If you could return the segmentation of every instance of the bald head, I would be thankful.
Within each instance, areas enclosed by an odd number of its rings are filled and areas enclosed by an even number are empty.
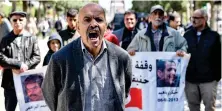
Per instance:
[[[101,11],[105,18],[105,11],[99,4],[93,3],[89,3],[87,4],[81,8],[79,13],[81,16],[81,13],[84,13],[89,11],[89,10],[99,13],[97,12],[101,13]]]
[[[77,30],[80,34],[84,45],[89,52],[95,57],[97,56],[100,50],[102,45],[102,41],[104,36],[104,32],[106,31],[107,25],[105,16],[105,12],[103,8],[99,5],[94,3],[89,3],[81,8],[79,14],[79,18],[77,24]]]

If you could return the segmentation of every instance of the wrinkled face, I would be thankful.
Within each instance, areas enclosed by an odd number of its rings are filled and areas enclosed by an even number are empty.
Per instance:
[[[158,26],[162,25],[164,17],[164,12],[161,10],[157,10],[159,9],[155,10],[156,11],[152,12],[150,17],[151,19],[151,21],[154,26]]]
[[[194,28],[198,28],[203,27],[203,25],[205,21],[204,17],[202,16],[200,11],[196,10],[197,11],[194,11],[192,18],[191,16],[191,21],[193,25]]]
[[[165,66],[165,71],[164,69],[165,77],[165,82],[169,84],[173,84],[176,76],[176,64],[173,62],[166,61]]]
[[[31,101],[38,101],[43,100],[43,96],[41,88],[38,83],[29,83],[31,84],[27,84],[26,87],[27,95]]]
[[[68,27],[73,30],[76,30],[77,18],[78,20],[77,14],[75,17],[71,17],[67,16],[66,20],[68,24]]]
[[[124,17],[124,23],[126,28],[130,30],[132,30],[136,25],[137,21],[135,15],[136,14],[126,14]]]
[[[53,52],[55,52],[59,50],[61,46],[59,40],[51,40],[49,44],[50,48]]]
[[[79,14],[79,20],[77,25],[77,29],[81,36],[82,41],[86,48],[90,49],[94,49],[101,48],[102,41],[104,34],[105,30],[106,32],[107,25],[104,12],[101,8],[96,5],[89,5],[82,8]]]
[[[19,15],[13,15],[11,18],[11,23],[14,31],[15,30],[23,30],[25,28],[26,24],[26,18]]]

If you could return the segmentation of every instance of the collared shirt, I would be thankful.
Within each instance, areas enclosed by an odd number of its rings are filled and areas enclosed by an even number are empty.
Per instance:
[[[156,51],[159,51],[160,50],[159,45],[160,39],[161,41],[162,34],[162,30],[159,29],[155,30],[152,29],[153,37],[154,42],[156,49]]]
[[[84,107],[84,111],[114,111],[114,102],[116,99],[115,95],[117,95],[114,89],[114,86],[109,65],[108,58],[107,49],[106,45],[104,41],[102,43],[102,48],[98,56],[94,59],[94,57],[88,52],[83,43],[81,39],[81,45],[84,58],[84,66],[83,70],[84,78],[84,103],[85,103],[83,107]]]
[[[198,43],[201,37],[201,32],[197,32],[197,43]]]

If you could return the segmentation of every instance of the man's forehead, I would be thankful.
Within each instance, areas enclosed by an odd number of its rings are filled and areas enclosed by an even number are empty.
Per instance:
[[[127,14],[123,17],[125,18],[126,16],[129,17],[130,16],[131,17],[135,17],[135,14],[131,13]]]
[[[104,14],[104,11],[102,7],[97,4],[89,4],[85,6],[80,10],[80,15],[97,15]]]
[[[161,9],[157,9],[155,10],[150,14],[159,13],[164,14],[164,11],[160,10]]]
[[[201,16],[201,14],[200,10],[195,10],[197,11],[194,11],[193,15],[196,15]]]
[[[14,15],[10,18],[27,18],[20,15]]]

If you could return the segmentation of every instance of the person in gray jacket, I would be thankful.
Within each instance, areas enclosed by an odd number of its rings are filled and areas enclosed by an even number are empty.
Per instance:
[[[107,25],[105,17],[105,12],[103,8],[99,5],[94,3],[90,3],[81,8],[78,17],[77,29],[81,36],[62,48],[58,51],[53,54],[49,63],[43,83],[42,87],[45,100],[51,111],[124,111],[125,107],[125,101],[129,93],[131,82],[132,69],[132,65],[130,57],[128,53],[124,50],[118,46],[105,40],[104,35]]]
[[[164,12],[163,7],[159,5],[156,5],[151,8],[150,17],[151,21],[148,25],[148,27],[144,29],[137,33],[132,41],[128,47],[127,50],[130,55],[135,55],[135,52],[147,52],[154,51],[173,52],[177,52],[178,57],[179,56],[183,56],[187,50],[188,47],[185,38],[181,36],[179,32],[174,29],[167,26],[166,25],[163,21],[164,19]]]

